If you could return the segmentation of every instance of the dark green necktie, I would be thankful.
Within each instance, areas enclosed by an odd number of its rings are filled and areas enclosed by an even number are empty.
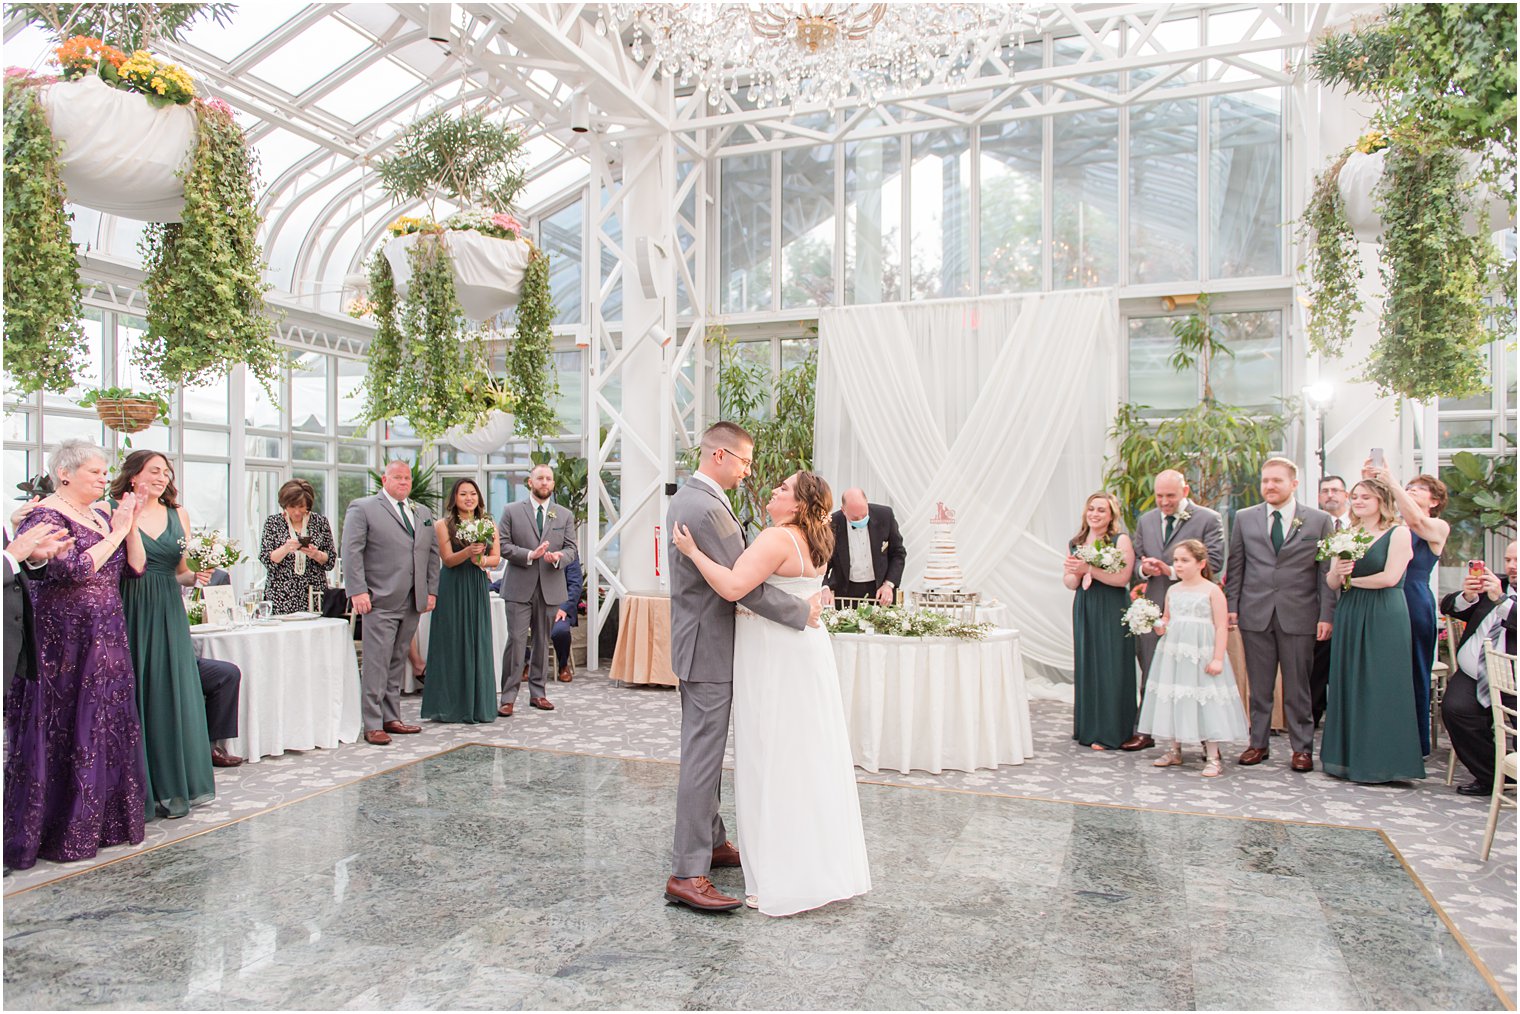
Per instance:
[[[1270,534],[1271,541],[1275,552],[1280,550],[1284,541],[1282,518],[1280,510],[1273,510],[1272,515],[1273,519]]]
[[[1165,520],[1165,526],[1164,541],[1169,542],[1172,538],[1174,533],[1176,520],[1175,515],[1168,515]]]
[[[539,505],[536,512],[537,524],[537,529],[539,534],[542,535],[544,518],[544,507]]]
[[[415,535],[415,529],[408,515],[403,503],[398,503],[397,506],[403,524],[410,537]]]

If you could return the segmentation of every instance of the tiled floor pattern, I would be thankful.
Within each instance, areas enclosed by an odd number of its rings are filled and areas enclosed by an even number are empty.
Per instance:
[[[1408,787],[1355,787],[1321,775],[1290,775],[1283,750],[1262,766],[1248,770],[1228,764],[1226,778],[1206,782],[1197,776],[1197,762],[1184,769],[1153,770],[1147,754],[1094,753],[1070,741],[1070,705],[1038,700],[1032,707],[1036,755],[1029,763],[988,771],[939,775],[859,772],[864,781],[1168,810],[1381,828],[1460,933],[1510,996],[1515,996],[1516,916],[1515,824],[1512,812],[1502,816],[1492,861],[1480,864],[1476,854],[1487,802],[1458,797],[1441,784],[1442,768],[1432,763],[1432,778]],[[673,690],[614,685],[598,674],[582,674],[573,684],[553,686],[559,709],[547,714],[523,707],[515,718],[481,726],[427,724],[423,735],[398,738],[390,749],[353,744],[335,750],[293,754],[218,773],[219,798],[180,821],[154,821],[143,847],[106,849],[94,864],[40,864],[32,870],[5,876],[6,895],[146,850],[465,743],[476,742],[619,757],[674,760],[678,753],[679,707]],[[673,791],[666,799],[658,848],[668,836]],[[415,719],[418,699],[406,698],[403,711]]]
[[[1500,1001],[1377,832],[862,785],[861,801],[876,884],[868,896],[789,919],[772,920],[748,911],[708,917],[659,902],[676,768],[668,764],[468,745],[93,872],[13,896],[6,903],[5,1001],[12,1008],[802,1008],[1496,1009]],[[736,892],[743,878],[727,869],[718,882]]]

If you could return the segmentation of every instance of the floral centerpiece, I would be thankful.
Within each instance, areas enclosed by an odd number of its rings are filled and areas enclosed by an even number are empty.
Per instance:
[[[839,610],[829,609],[823,612],[823,624],[830,634],[875,634],[904,637],[942,637],[966,640],[982,640],[993,627],[990,622],[966,623],[942,614],[925,610],[912,610],[899,606],[879,606],[867,604],[855,608]]]
[[[1319,541],[1316,559],[1320,561],[1335,558],[1356,561],[1364,557],[1375,541],[1369,532],[1361,528],[1345,528]],[[1350,589],[1349,576],[1343,581],[1342,590]]]

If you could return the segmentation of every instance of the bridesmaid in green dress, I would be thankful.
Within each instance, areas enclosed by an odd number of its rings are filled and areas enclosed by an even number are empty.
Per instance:
[[[493,664],[488,569],[500,563],[499,536],[493,535],[491,544],[461,542],[457,531],[462,520],[488,518],[480,491],[473,479],[461,478],[451,486],[443,514],[435,527],[442,564],[436,606],[431,615],[426,670],[428,677],[423,692],[420,717],[441,722],[494,722],[497,712],[497,687]]]
[[[191,807],[210,801],[216,794],[203,691],[180,588],[209,581],[210,571],[198,574],[189,570],[180,541],[189,529],[187,512],[178,503],[172,467],[161,453],[141,449],[128,455],[112,485],[111,497],[118,500],[130,489],[143,504],[130,540],[140,540],[146,555],[146,569],[141,579],[122,582],[122,592],[130,650],[137,677],[136,692],[147,764],[146,816],[186,817]]]
[[[1329,775],[1361,783],[1380,783],[1426,777],[1408,662],[1411,651],[1410,617],[1402,585],[1413,551],[1409,528],[1400,525],[1393,490],[1380,479],[1370,478],[1355,484],[1349,498],[1354,525],[1373,535],[1374,543],[1360,561],[1334,560],[1326,580],[1341,586],[1349,576],[1351,586],[1342,592],[1334,612],[1328,698],[1321,752],[1322,769]]]
[[[1076,592],[1073,607],[1075,697],[1073,739],[1096,750],[1116,749],[1132,734],[1137,712],[1136,656],[1133,640],[1128,637],[1121,620],[1129,602],[1127,587],[1134,565],[1134,549],[1119,520],[1119,505],[1114,495],[1100,491],[1087,497],[1082,524],[1070,546],[1063,573],[1063,585]],[[1074,555],[1076,548],[1102,541],[1118,546],[1125,562],[1118,572],[1106,572],[1092,567]]]

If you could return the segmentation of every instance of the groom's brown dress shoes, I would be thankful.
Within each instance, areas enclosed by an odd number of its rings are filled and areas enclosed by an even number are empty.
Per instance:
[[[418,734],[422,731],[421,727],[407,724],[398,720],[393,720],[383,723],[383,730],[387,733],[393,735],[401,735]]]
[[[673,876],[668,879],[664,894],[668,902],[682,904],[699,911],[713,912],[730,911],[740,908],[744,904],[741,900],[727,896],[716,890],[707,877],[679,878]]]
[[[1241,754],[1237,763],[1244,766],[1250,766],[1258,764],[1268,759],[1270,755],[1267,749],[1250,747]]]
[[[1291,757],[1290,766],[1291,770],[1295,772],[1311,772],[1313,769],[1312,755],[1307,752],[1294,752]]]
[[[742,866],[739,849],[730,842],[726,841],[721,845],[713,849],[711,866],[715,868],[722,867],[738,867]]]
[[[1120,749],[1124,751],[1136,751],[1146,749],[1153,748],[1155,744],[1152,736],[1147,734],[1138,733],[1122,743]]]

